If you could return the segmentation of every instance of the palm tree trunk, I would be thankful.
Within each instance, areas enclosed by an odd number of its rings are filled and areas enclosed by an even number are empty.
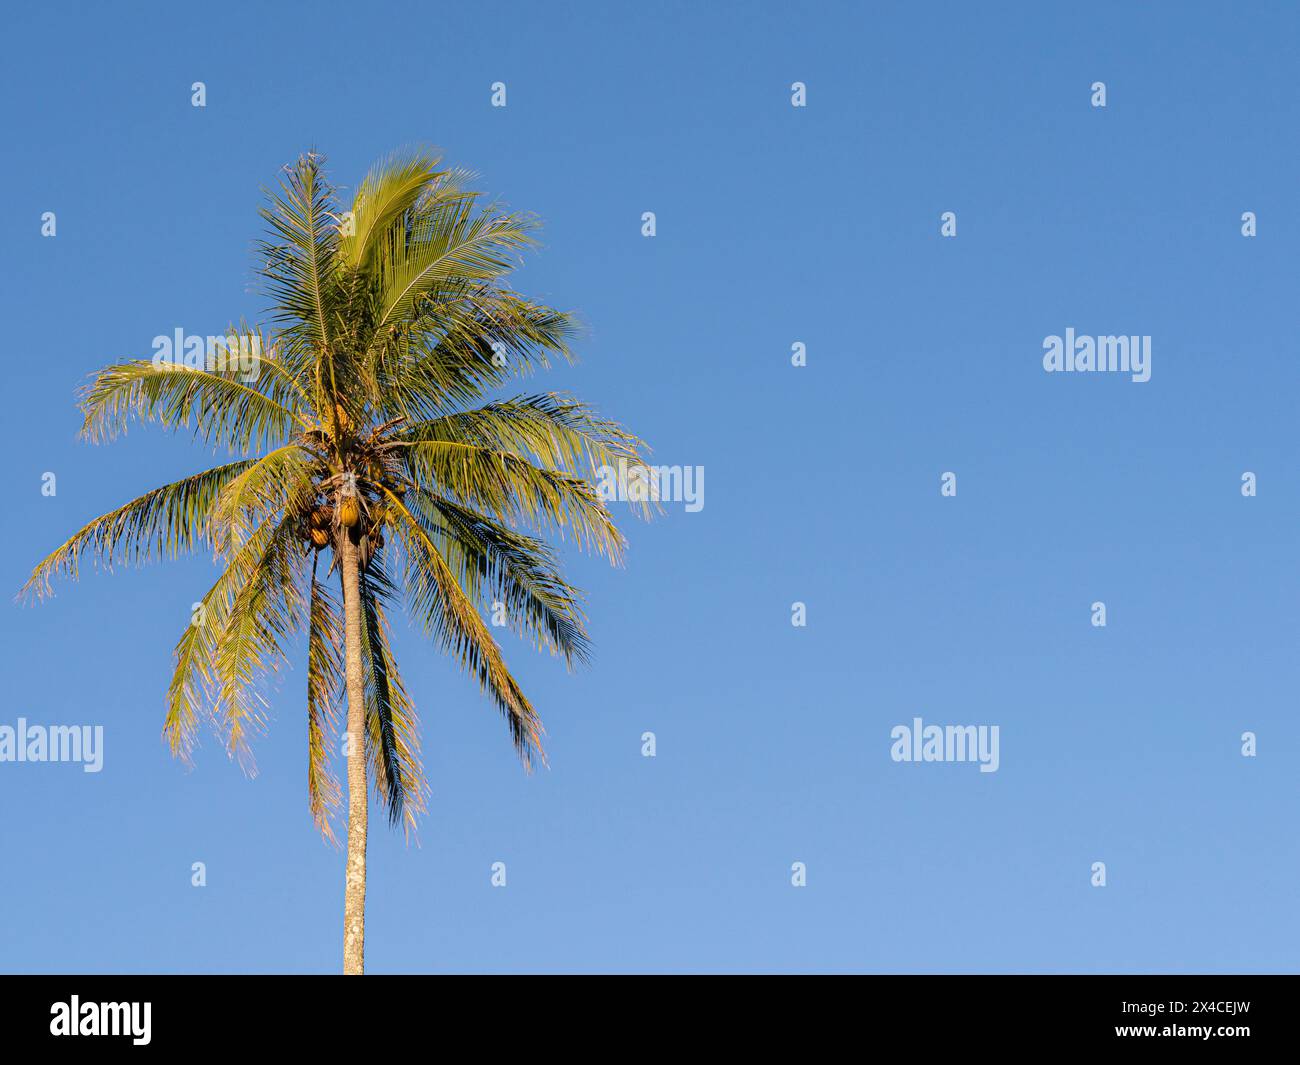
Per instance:
[[[365,727],[364,673],[362,661],[362,608],[360,599],[359,552],[346,529],[342,529],[339,536],[340,566],[344,598],[345,632],[345,670],[348,708],[347,721],[348,743],[347,775],[348,789],[348,840],[346,866],[344,932],[344,973],[360,975],[364,970],[364,941],[368,812],[364,734]]]

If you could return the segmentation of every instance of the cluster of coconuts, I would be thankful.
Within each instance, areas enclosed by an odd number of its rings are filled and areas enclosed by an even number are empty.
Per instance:
[[[375,552],[384,546],[385,540],[382,529],[385,513],[383,505],[378,503],[370,505],[368,519],[363,524],[359,500],[356,495],[346,495],[338,502],[338,524],[347,530],[352,541],[358,545],[361,565],[367,567]],[[309,513],[307,532],[309,541],[318,552],[332,543],[332,531],[335,515],[335,508],[327,504],[316,505]]]
[[[321,505],[313,508],[309,515],[308,526],[308,534],[310,541],[317,551],[322,549],[329,544],[331,538],[329,530],[333,520],[333,508],[327,505]]]
[[[348,478],[338,502],[337,509],[329,504],[316,504],[308,513],[306,537],[317,552],[333,543],[333,531],[336,524],[347,530],[350,540],[358,546],[362,568],[366,567],[377,550],[383,547],[385,542],[382,529],[385,518],[385,508],[381,502],[370,503],[363,520],[362,501],[356,490],[354,478]],[[335,403],[334,410],[335,431],[340,434],[351,433],[353,423],[343,406]],[[373,458],[367,465],[365,472],[369,479],[377,483],[386,480],[383,464]],[[392,489],[399,496],[405,494],[405,486],[398,485]],[[317,439],[321,438],[322,429],[313,431]]]

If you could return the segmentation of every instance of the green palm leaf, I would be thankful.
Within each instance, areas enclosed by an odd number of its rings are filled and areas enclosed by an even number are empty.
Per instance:
[[[413,829],[425,807],[426,784],[419,759],[418,725],[414,705],[405,690],[389,640],[389,629],[382,602],[395,596],[395,590],[379,566],[361,574],[361,599],[363,611],[362,650],[366,673],[367,725],[366,732],[368,768],[380,802],[387,807],[390,825],[404,821],[409,829]]]
[[[327,587],[317,580],[318,557],[313,559],[311,579],[307,706],[308,724],[308,781],[309,809],[318,828],[329,841],[336,842],[330,816],[340,802],[339,782],[330,767],[329,745],[337,730],[335,703],[343,689],[342,671],[344,638],[340,609]]]
[[[111,569],[115,562],[139,565],[158,557],[172,558],[199,545],[211,543],[210,519],[221,491],[255,464],[255,460],[241,459],[157,488],[88,523],[36,566],[19,596],[42,598],[52,593],[51,579],[58,574],[75,580],[79,576],[82,557],[88,555]]]

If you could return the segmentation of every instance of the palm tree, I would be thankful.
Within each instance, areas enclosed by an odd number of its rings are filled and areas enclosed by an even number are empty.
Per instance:
[[[96,443],[118,436],[134,415],[229,450],[234,460],[148,492],[84,526],[36,567],[20,595],[45,597],[55,574],[76,578],[84,556],[111,566],[209,547],[222,570],[176,647],[163,733],[172,754],[190,761],[200,717],[208,719],[247,773],[255,771],[247,744],[269,705],[259,683],[282,666],[306,633],[308,799],[314,821],[330,841],[341,790],[330,764],[339,702],[346,697],[347,850],[344,919],[344,972],[363,972],[369,778],[391,824],[413,827],[426,802],[415,711],[393,655],[388,614],[404,605],[430,637],[474,677],[502,713],[524,767],[542,755],[540,718],[510,672],[482,614],[485,603],[504,611],[510,629],[573,666],[589,652],[580,593],[561,576],[555,553],[539,536],[557,532],[617,563],[625,542],[589,477],[595,467],[639,460],[641,441],[571,397],[551,393],[489,398],[504,382],[569,356],[574,318],[516,293],[505,282],[520,254],[534,243],[535,222],[466,191],[466,176],[419,151],[390,157],[372,168],[346,212],[314,153],[289,166],[261,212],[270,229],[259,247],[259,274],[272,301],[266,327],[233,326],[226,345],[210,344],[204,358],[126,360],[99,371],[82,395],[83,436]],[[329,587],[337,569],[340,596]]]

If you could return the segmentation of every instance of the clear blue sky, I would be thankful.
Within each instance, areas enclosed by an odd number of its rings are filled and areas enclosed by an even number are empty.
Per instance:
[[[705,509],[632,526],[625,569],[573,557],[568,572],[588,590],[596,662],[576,676],[512,640],[505,646],[548,726],[551,769],[524,776],[494,710],[405,625],[398,644],[420,710],[432,800],[418,846],[372,831],[367,956],[370,971],[1295,971],[1297,954],[1297,631],[1300,470],[1297,466],[1298,13],[1294,5],[642,4],[421,4],[36,5],[11,13],[1,99],[6,355],[4,584],[16,592],[33,563],[85,520],[213,458],[151,428],[105,448],[78,442],[74,390],[102,363],[146,354],[155,334],[212,332],[263,305],[250,286],[260,188],[301,150],[320,149],[345,187],[397,145],[431,142],[480,175],[477,186],[543,218],[545,247],[519,276],[523,290],[579,311],[590,325],[578,366],[550,376],[648,438],[658,461],[706,467]],[[208,739],[188,772],[159,741],[171,649],[214,570],[203,558],[65,583],[52,603],[5,609],[3,723],[103,724],[105,768],[0,763],[0,969],[21,971],[334,972],[341,966],[342,858],[315,835],[306,810],[303,669],[283,677],[252,782]],[[928,722],[1000,726],[1001,769],[892,763],[889,729],[918,715]],[[1151,335],[1153,379],[1043,373],[1042,338],[1065,331]],[[939,237],[941,212],[957,212],[958,237]],[[958,473],[958,497],[940,498],[941,472]],[[507,862],[508,887],[489,886],[492,862]],[[790,107],[791,82],[807,83],[808,107]],[[508,107],[490,107],[492,82],[507,82]],[[207,83],[207,108],[190,107],[190,84]],[[1259,236],[1241,236],[1241,212],[1257,212]],[[1107,108],[1089,106],[1092,82],[1107,83]],[[43,211],[57,212],[57,238],[40,237]],[[657,212],[658,236],[641,237],[641,212]],[[1107,862],[1108,887],[1090,886],[1092,862]],[[790,886],[793,861],[807,862],[808,887]],[[658,757],[640,756],[644,730],[658,734]],[[1258,733],[1258,757],[1240,755],[1244,730]],[[794,600],[808,604],[808,627],[789,624]],[[794,341],[808,345],[808,367],[789,366]],[[1107,628],[1089,624],[1094,600],[1107,603]],[[206,862],[208,886],[190,887],[193,861]],[[1239,493],[1246,470],[1258,474],[1257,498]],[[43,472],[57,473],[57,497],[40,495]]]

